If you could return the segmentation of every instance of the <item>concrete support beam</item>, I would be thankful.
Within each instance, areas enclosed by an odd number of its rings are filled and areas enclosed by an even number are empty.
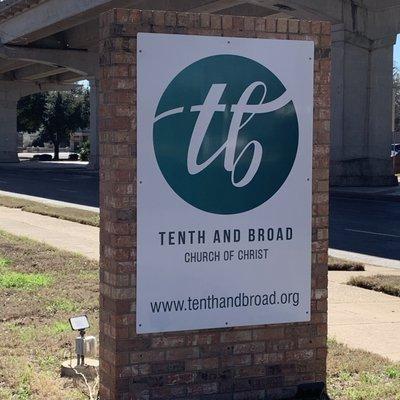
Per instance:
[[[31,42],[54,34],[95,18],[102,12],[112,8],[119,7],[143,9],[151,9],[188,10],[197,6],[213,2],[209,0],[106,0],[47,0],[36,7],[30,8],[19,14],[14,15],[13,18],[0,22],[0,41],[4,44],[11,43],[26,44]]]
[[[224,9],[225,9],[239,5],[243,4],[247,2],[246,0],[216,0],[210,4],[206,4],[195,8],[190,11],[195,12],[201,12],[216,13]]]
[[[74,50],[43,49],[41,48],[30,48],[18,46],[0,46],[0,57],[9,60],[18,60],[23,62],[38,63],[50,66],[57,67],[61,66],[67,68],[72,72],[86,76],[94,76],[98,69],[98,54],[94,52]]]
[[[37,65],[30,66],[19,69],[13,72],[12,75],[15,80],[37,80],[67,72],[69,70],[66,68],[56,68],[44,65],[37,64]]]
[[[372,39],[378,39],[386,37],[390,35],[395,35],[400,33],[400,4],[395,5],[397,6],[381,10],[377,10],[374,12],[368,14],[368,23],[369,37]]]
[[[17,69],[22,68],[26,66],[31,64],[30,62],[26,62],[18,60],[2,60],[2,62],[0,64],[0,74],[3,74]]]
[[[248,2],[275,10],[278,12],[282,12],[300,19],[309,19],[326,20],[337,23],[342,21],[343,11],[343,0],[282,0],[251,0]]]
[[[52,83],[46,82],[42,83],[26,81],[22,82],[18,82],[11,80],[0,80],[0,99],[8,95],[15,94],[17,97],[17,99],[32,94],[40,92],[49,91],[65,91],[73,89],[78,86],[75,84]]]
[[[98,87],[99,89],[99,83],[98,79],[93,79],[89,81],[90,85],[90,154],[89,167],[92,169],[99,169],[99,123],[98,125],[99,117],[98,111],[99,97]]]
[[[31,8],[20,14],[16,15],[11,19],[6,20],[0,24],[1,33],[0,38],[3,44],[12,42],[18,40],[19,43],[29,43],[29,41],[38,39],[49,35],[55,33],[50,27],[55,24],[59,24],[82,13],[87,13],[107,4],[111,7],[111,0],[71,0],[65,1],[53,0],[49,0],[39,6]]]
[[[87,78],[88,77],[83,77],[73,72],[66,72],[46,79],[47,82],[72,84]]]
[[[393,47],[396,37],[389,37],[384,40],[372,42],[361,36],[344,31],[342,25],[334,26],[332,50],[332,101],[331,158],[331,184],[335,186],[388,186],[396,184],[390,157],[390,147],[392,135],[392,81]]]

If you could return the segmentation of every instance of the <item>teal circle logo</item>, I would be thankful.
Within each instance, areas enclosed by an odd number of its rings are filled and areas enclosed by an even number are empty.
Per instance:
[[[201,59],[181,71],[171,82],[161,97],[155,115],[153,135],[154,149],[158,165],[164,177],[174,192],[186,202],[203,211],[218,214],[238,214],[254,209],[267,201],[279,190],[286,180],[293,166],[297,153],[299,138],[298,120],[293,102],[282,82],[266,67],[251,59],[234,55],[218,55]]]

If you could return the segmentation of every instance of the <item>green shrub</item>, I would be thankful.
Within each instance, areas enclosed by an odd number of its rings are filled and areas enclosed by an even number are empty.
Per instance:
[[[81,145],[79,149],[79,156],[81,161],[88,161],[90,156],[90,142],[87,140],[81,144]]]

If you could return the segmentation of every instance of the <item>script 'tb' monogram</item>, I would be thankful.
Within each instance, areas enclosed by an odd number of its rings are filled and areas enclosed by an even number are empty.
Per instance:
[[[161,97],[154,121],[153,141],[156,158],[163,176],[174,191],[188,203],[202,210],[219,214],[233,214],[250,210],[268,200],[284,183],[293,165],[297,153],[298,139],[298,122],[293,102],[286,88],[274,74],[261,64],[245,57],[230,55],[220,55],[205,58],[194,63],[179,73],[169,85]]]
[[[190,111],[199,113],[190,142],[187,159],[187,164],[188,172],[192,175],[198,174],[206,168],[225,150],[224,167],[226,171],[231,172],[231,182],[236,187],[243,187],[250,183],[256,174],[260,166],[263,152],[262,145],[256,140],[249,141],[235,160],[235,156],[239,132],[257,114],[272,112],[280,109],[289,103],[289,99],[286,92],[278,99],[268,103],[264,103],[267,93],[267,86],[262,82],[254,82],[245,89],[237,104],[231,106],[232,118],[228,133],[228,137],[225,143],[212,155],[205,161],[200,164],[197,162],[200,149],[206,135],[212,119],[216,112],[226,112],[227,105],[219,103],[226,88],[227,84],[213,84],[205,100],[203,105],[196,105],[191,107]],[[253,147],[253,154],[251,162],[245,174],[240,180],[236,181],[235,176],[235,168],[247,151],[251,151],[251,147]],[[248,104],[251,97],[258,87],[261,87],[263,90],[258,104]],[[157,117],[156,121],[177,113],[183,112],[183,107],[165,112]],[[247,118],[243,120],[244,114],[250,114]]]

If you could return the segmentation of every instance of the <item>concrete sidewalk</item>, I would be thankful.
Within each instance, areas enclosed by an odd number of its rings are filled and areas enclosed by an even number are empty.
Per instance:
[[[329,296],[328,335],[354,348],[358,348],[376,353],[396,361],[400,361],[400,342],[399,338],[400,326],[400,298],[345,285],[349,278],[354,275],[392,274],[400,275],[400,270],[381,267],[367,266],[366,272],[329,272]],[[90,258],[98,260],[99,256],[99,229],[97,228],[30,213],[19,210],[0,207],[0,228],[13,234],[28,237],[62,249],[80,253]]]
[[[366,272],[329,272],[328,329],[329,338],[334,338],[350,347],[361,349],[376,353],[395,361],[400,361],[400,342],[399,338],[400,326],[400,298],[364,289],[346,285],[351,276],[364,276],[380,274],[391,275],[400,275],[400,270],[373,266],[366,266]]]
[[[19,209],[15,209],[0,207],[0,229],[15,235],[27,237],[31,239],[46,243],[54,247],[73,252],[79,253],[89,258],[99,260],[99,228],[32,213],[26,212]]]

